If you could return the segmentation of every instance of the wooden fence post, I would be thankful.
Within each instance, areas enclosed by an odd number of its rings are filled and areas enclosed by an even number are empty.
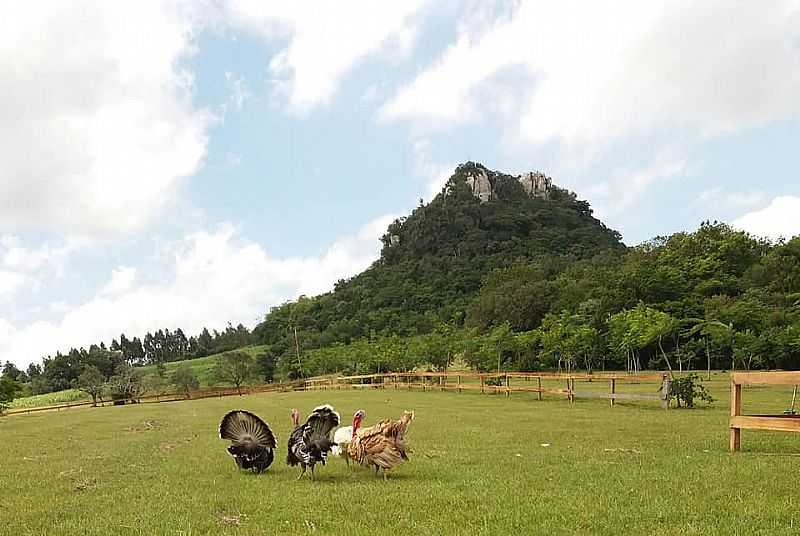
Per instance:
[[[541,401],[542,399],[542,381],[540,376],[537,377],[538,389],[538,400]]]
[[[731,417],[737,417],[741,415],[741,385],[734,382],[733,377],[731,380],[731,409],[730,413]],[[741,442],[741,429],[737,428],[731,427],[730,432],[730,448],[731,452],[736,452],[740,450]]]
[[[615,384],[616,380],[612,377],[610,381],[610,405],[613,406],[615,405],[615,400],[614,396],[616,391],[615,388]]]
[[[661,397],[661,405],[664,410],[668,409],[670,400],[671,380],[665,373],[662,380]]]
[[[485,394],[484,389],[484,378],[482,374],[480,377],[480,388],[481,394]]]
[[[458,391],[460,394],[462,390],[461,387],[461,375],[459,375],[457,379],[458,383]]]
[[[568,400],[571,404],[572,402],[572,394],[570,388],[570,382],[569,377],[566,381],[567,395]]]
[[[506,395],[507,397],[510,396],[510,379],[508,374],[507,373],[505,377],[506,383]]]

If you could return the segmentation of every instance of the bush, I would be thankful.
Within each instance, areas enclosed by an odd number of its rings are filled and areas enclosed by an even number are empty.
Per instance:
[[[701,400],[707,403],[713,402],[713,399],[704,386],[700,382],[700,378],[696,373],[691,373],[687,375],[679,378],[674,378],[671,383],[669,396],[676,401],[677,407],[681,407],[681,401],[686,407],[690,408],[694,407],[695,398]]]
[[[188,365],[182,365],[176,369],[173,375],[172,382],[188,399],[192,390],[199,388],[199,381],[193,370]]]

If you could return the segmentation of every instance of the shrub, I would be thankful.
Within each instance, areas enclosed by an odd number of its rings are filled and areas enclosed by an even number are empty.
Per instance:
[[[193,370],[188,365],[182,365],[175,370],[172,378],[172,382],[188,399],[192,390],[199,388],[199,381]]]
[[[674,378],[671,383],[669,396],[676,401],[677,406],[680,407],[682,401],[686,407],[690,408],[694,407],[694,402],[696,398],[707,403],[713,402],[713,399],[706,389],[700,382],[699,376],[695,373],[691,373],[687,375],[679,378]]]

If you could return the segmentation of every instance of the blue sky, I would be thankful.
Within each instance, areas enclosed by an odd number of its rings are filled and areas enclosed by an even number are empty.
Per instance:
[[[504,2],[500,1],[292,3],[223,0],[208,3],[168,0],[126,5],[86,0],[73,4],[34,2],[0,21],[0,142],[0,359],[24,365],[54,351],[163,327],[222,328],[229,321],[252,326],[271,306],[302,294],[317,294],[368,266],[379,254],[378,239],[389,222],[436,193],[455,165],[470,159],[512,174],[539,169],[592,203],[598,215],[633,245],[654,236],[695,228],[703,220],[721,220],[770,238],[800,234],[800,25],[800,6],[793,0],[734,6],[727,2]]]

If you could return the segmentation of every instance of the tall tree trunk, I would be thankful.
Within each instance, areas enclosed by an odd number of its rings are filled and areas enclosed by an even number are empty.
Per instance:
[[[659,336],[658,339],[658,345],[663,357],[664,357],[666,363],[669,370],[670,375],[670,379],[674,377],[672,368],[669,359],[664,350],[662,345],[661,336]]]

